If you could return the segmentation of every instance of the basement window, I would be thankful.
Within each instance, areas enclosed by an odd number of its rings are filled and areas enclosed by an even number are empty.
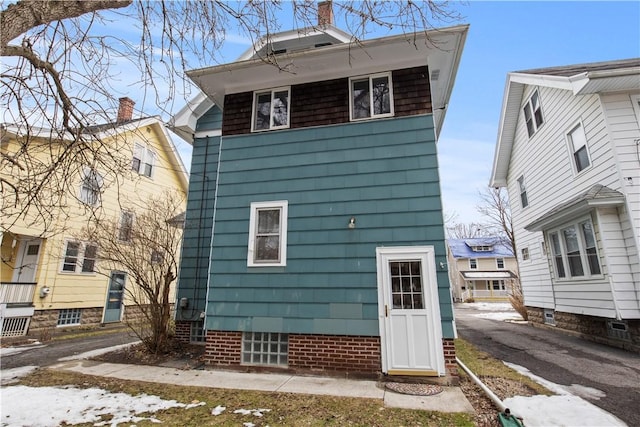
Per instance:
[[[544,309],[544,323],[546,324],[555,326],[556,325],[555,320],[555,314],[554,310],[550,309]]]
[[[191,322],[190,333],[190,343],[201,343],[205,342],[206,334],[204,323],[204,319],[199,321]]]
[[[607,333],[610,338],[618,339],[621,340],[630,341],[631,338],[627,322],[623,321],[607,320]]]
[[[80,325],[81,321],[81,317],[82,309],[76,308],[74,309],[63,309],[59,310],[58,318],[57,322],[57,326],[67,326]]]
[[[288,334],[256,332],[245,332],[243,335],[242,348],[242,364],[278,366],[286,367],[288,363]]]

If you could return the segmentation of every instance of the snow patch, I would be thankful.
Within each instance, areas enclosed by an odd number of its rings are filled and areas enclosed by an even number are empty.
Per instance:
[[[25,366],[21,367],[3,370],[0,371],[0,385],[6,385],[11,384],[17,382],[21,378],[33,372],[39,368],[36,366]]]
[[[76,360],[87,359],[98,356],[115,351],[133,346],[138,344],[142,341],[136,341],[136,342],[114,346],[85,352],[79,354],[61,358],[57,361],[71,361]]]

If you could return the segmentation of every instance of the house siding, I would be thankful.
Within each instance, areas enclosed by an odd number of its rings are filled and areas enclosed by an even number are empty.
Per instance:
[[[332,80],[295,85],[291,87],[290,116],[290,129],[295,129],[344,123],[349,123],[349,78],[341,78]],[[428,114],[432,112],[431,97],[427,66],[392,71],[392,77],[394,100],[394,116],[399,117]],[[224,108],[224,123],[221,131],[225,136],[251,133],[251,127],[253,96],[253,92],[245,92],[226,96]]]
[[[434,128],[431,114],[338,125],[222,137],[224,148],[220,164],[207,319],[207,330],[273,332],[313,334],[379,336],[377,297],[376,246],[434,245],[437,265],[446,261]],[[288,257],[286,267],[247,267],[247,249],[250,206],[251,202],[288,200]],[[437,275],[444,338],[453,338],[452,313],[448,277],[443,269]],[[347,224],[351,216],[356,217],[356,229],[348,229]]]
[[[632,96],[640,96],[640,91],[631,94],[625,93],[605,94],[601,98],[612,143],[612,150],[615,157],[617,167],[622,181],[620,191],[625,194],[626,204],[620,211],[620,219],[623,225],[622,233],[625,247],[629,255],[629,264],[635,285],[635,298],[640,302],[640,165],[638,158],[638,146],[637,142],[640,137],[640,105],[637,112],[632,106]]]
[[[618,191],[623,191],[616,161],[613,154],[610,134],[599,95],[574,96],[570,91],[544,87],[526,87],[523,96],[523,104],[534,90],[538,89],[545,122],[532,137],[528,137],[521,110],[510,165],[508,189],[513,211],[514,228],[526,305],[588,315],[615,318],[616,313],[609,277],[614,279],[614,290],[628,288],[628,275],[622,266],[630,264],[626,251],[610,250],[616,247],[629,246],[624,237],[624,230],[614,230],[614,226],[620,227],[620,220],[625,218],[624,212],[612,212],[600,209],[589,212],[585,211],[575,217],[591,216],[599,243],[598,250],[604,276],[583,282],[573,281],[567,282],[557,281],[552,288],[552,276],[553,267],[543,249],[544,235],[540,232],[533,233],[523,230],[525,226],[568,199],[584,192],[597,183]],[[578,123],[582,124],[587,140],[591,166],[577,175],[574,171],[571,152],[565,135]],[[529,207],[522,209],[517,180],[520,175],[525,175]],[[522,260],[520,251],[524,246],[529,249],[530,259],[526,261]],[[616,295],[616,299],[627,300],[629,293]],[[561,182],[563,191],[551,191]]]

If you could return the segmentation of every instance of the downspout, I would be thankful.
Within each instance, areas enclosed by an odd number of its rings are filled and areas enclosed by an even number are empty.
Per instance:
[[[510,410],[504,404],[495,393],[491,390],[483,383],[481,381],[460,359],[456,357],[456,361],[458,364],[472,380],[475,384],[479,386],[482,390],[496,406],[500,412],[510,414]],[[524,419],[516,414],[511,414],[512,415],[520,420]]]

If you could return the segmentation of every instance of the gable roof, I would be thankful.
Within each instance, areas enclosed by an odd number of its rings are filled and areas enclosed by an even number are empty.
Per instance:
[[[154,127],[158,133],[162,136],[159,140],[170,161],[172,168],[176,173],[181,186],[186,194],[188,187],[188,174],[180,156],[163,122],[161,121],[159,116],[152,116],[150,117],[140,118],[118,123],[114,122],[90,126],[84,129],[84,133],[87,137],[98,138],[106,138],[113,137],[119,134],[146,127]],[[68,132],[60,132],[57,130],[48,128],[32,127],[28,130],[31,137],[42,138],[54,140],[70,140],[74,137]],[[13,124],[0,124],[2,131],[2,139],[5,139],[5,134],[22,135],[26,133],[26,129],[20,126]]]
[[[201,102],[213,103],[222,108],[225,95],[257,90],[373,73],[424,65],[429,66],[435,132],[438,136],[444,120],[469,26],[462,25],[420,32],[409,35],[405,34],[361,41],[356,45],[344,42],[331,45],[288,52],[277,56],[279,67],[260,59],[243,59],[230,63],[188,71],[187,75],[202,90]],[[175,126],[182,125],[177,131],[180,136],[193,134],[194,127],[190,127],[198,110],[202,110],[197,103],[191,102],[189,108],[181,110],[176,116]]]
[[[502,239],[498,237],[482,237],[484,238],[447,239],[447,243],[454,258],[484,258],[507,257],[514,257],[513,252],[510,245]],[[475,246],[493,246],[493,250],[491,251],[476,252],[471,249]]]
[[[556,88],[571,91],[576,96],[587,94],[626,90],[637,90],[640,86],[640,58],[627,59],[556,67],[543,68],[512,72],[507,75],[499,126],[498,135],[490,181],[490,187],[505,187],[517,123],[519,118],[524,90],[527,85]]]

